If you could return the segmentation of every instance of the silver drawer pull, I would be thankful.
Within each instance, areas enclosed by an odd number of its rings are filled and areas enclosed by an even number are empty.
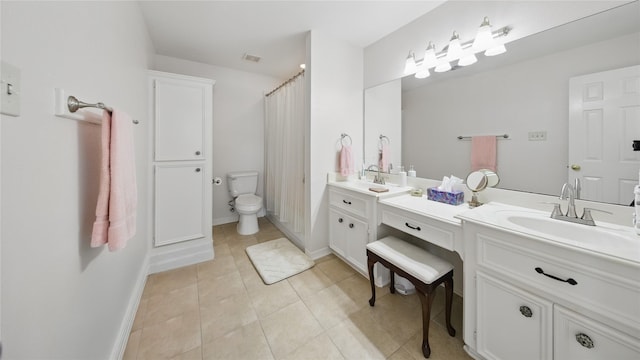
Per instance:
[[[542,268],[538,267],[536,267],[535,270],[537,273],[541,274],[558,281],[565,282],[566,282],[572,285],[577,285],[577,281],[572,278],[564,279],[562,279],[553,275],[547,274],[544,272]]]
[[[351,205],[353,203],[349,202],[351,201],[343,200],[343,203],[347,205]]]
[[[523,316],[528,318],[532,317],[532,310],[527,306],[520,306],[519,310]]]
[[[421,231],[421,228],[418,226],[413,226],[411,225],[407,222],[405,222],[405,226],[409,228],[414,230]]]
[[[591,338],[587,335],[583,333],[579,333],[577,334],[576,335],[576,340],[578,343],[584,347],[589,349],[594,348],[594,343]]]

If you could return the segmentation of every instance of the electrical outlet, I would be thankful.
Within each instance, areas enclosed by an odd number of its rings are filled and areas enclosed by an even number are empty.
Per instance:
[[[528,132],[528,140],[531,141],[546,141],[547,139],[547,132],[545,131],[531,131],[533,132]]]

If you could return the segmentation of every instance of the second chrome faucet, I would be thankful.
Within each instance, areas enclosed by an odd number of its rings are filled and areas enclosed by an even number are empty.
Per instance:
[[[550,218],[586,225],[592,226],[596,225],[591,215],[591,211],[597,211],[611,214],[610,212],[591,208],[584,208],[582,217],[577,216],[575,204],[576,193],[576,189],[571,183],[565,183],[562,188],[560,196],[560,200],[568,200],[568,206],[566,214],[563,214],[560,205],[556,203]]]

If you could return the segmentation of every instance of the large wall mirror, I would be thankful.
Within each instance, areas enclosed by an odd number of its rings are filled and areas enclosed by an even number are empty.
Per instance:
[[[401,113],[395,118],[389,117],[385,120],[401,126],[401,163],[406,167],[413,164],[419,177],[437,179],[451,175],[463,178],[470,172],[471,142],[457,136],[496,135],[509,134],[509,139],[499,138],[497,148],[497,172],[501,175],[499,188],[554,195],[558,195],[563,183],[570,181],[573,170],[580,178],[580,169],[571,169],[569,137],[569,80],[578,76],[640,65],[640,4],[636,1],[610,10],[508,43],[506,54],[494,57],[480,57],[476,64],[444,73],[434,73],[426,79],[417,79],[412,76],[402,78]],[[639,101],[635,107],[631,106],[626,114],[625,127],[603,131],[598,136],[615,136],[614,151],[634,169],[633,176],[619,180],[626,183],[618,190],[621,200],[598,199],[607,202],[628,204],[634,195],[627,187],[637,184],[640,165],[640,152],[632,152],[632,139],[640,140],[640,70],[635,81],[628,81],[625,86]],[[373,130],[368,130],[370,112],[365,111],[365,163],[375,158],[373,142],[378,142]],[[365,90],[365,100],[368,92],[379,92],[387,83]],[[378,97],[376,107],[385,106]],[[378,125],[379,119],[370,123]]]

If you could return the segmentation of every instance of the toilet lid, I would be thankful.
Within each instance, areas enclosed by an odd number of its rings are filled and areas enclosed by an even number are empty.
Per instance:
[[[255,206],[262,205],[262,198],[252,194],[244,194],[238,196],[235,201],[236,206]]]

